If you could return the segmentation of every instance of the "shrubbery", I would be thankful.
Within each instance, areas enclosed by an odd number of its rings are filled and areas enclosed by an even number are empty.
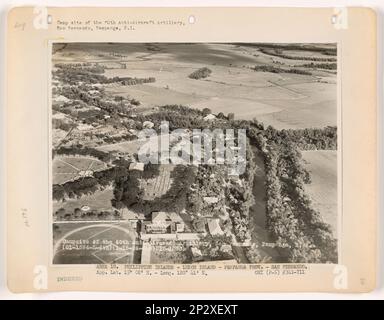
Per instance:
[[[293,143],[302,150],[337,150],[337,126],[330,126],[323,128],[290,129],[277,130],[270,126],[263,132],[264,137],[270,141],[281,145],[284,141],[288,141]]]
[[[212,72],[209,68],[205,67],[204,67],[195,71],[188,76],[189,78],[198,80],[199,79],[207,78]]]
[[[63,200],[66,198],[76,198],[80,197],[84,195],[91,194],[98,190],[103,189],[112,183],[120,177],[124,177],[129,175],[128,168],[124,167],[114,167],[102,171],[98,171],[94,172],[92,177],[86,177],[72,181],[69,181],[63,184],[57,184],[53,185],[53,194],[52,196],[54,200],[59,201]]]
[[[119,83],[123,85],[134,85],[146,83],[151,83],[157,80],[153,77],[142,78],[130,77],[116,77],[109,78],[102,74],[105,70],[101,67],[97,66],[78,66],[63,64],[56,64],[55,66],[56,70],[52,71],[53,77],[61,81],[66,84],[74,85],[78,85],[80,83],[90,84],[94,84],[101,83],[99,84]]]
[[[255,44],[251,43],[241,43],[242,46],[254,47],[266,49],[273,49],[279,51],[285,50],[304,51],[318,52],[325,55],[336,56],[337,52],[337,50],[336,46],[334,47],[323,47],[315,45],[308,44],[304,45],[300,44],[286,44],[264,43],[259,43]]]
[[[332,70],[336,70],[337,68],[337,63],[315,63],[311,62],[311,63],[301,65],[300,67],[316,68],[323,69]]]
[[[289,73],[305,75],[312,75],[312,73],[308,71],[295,68],[292,68],[286,69],[270,65],[258,65],[253,68],[254,71],[266,72],[277,73]]]
[[[333,58],[318,57],[298,56],[293,56],[282,53],[282,49],[276,49],[272,50],[270,49],[260,48],[260,51],[265,54],[275,56],[286,59],[295,60],[313,61],[326,62],[335,62],[337,58],[331,57]]]
[[[54,129],[58,129],[66,131],[68,131],[75,126],[74,125],[74,124],[69,122],[62,119],[53,118],[52,121],[52,126]]]
[[[61,147],[53,151],[53,156],[56,155],[73,155],[90,156],[94,157],[98,159],[103,162],[107,162],[111,160],[111,156],[109,153],[98,150],[93,148],[81,146],[82,147],[72,146],[70,147]]]
[[[288,262],[301,262],[314,263],[337,262],[337,252],[336,241],[333,237],[331,227],[322,221],[320,214],[314,210],[310,199],[304,189],[304,184],[309,181],[309,176],[302,163],[301,154],[295,145],[288,141],[280,144],[272,143],[267,147],[268,150],[264,154],[266,173],[267,199],[267,220],[268,228],[284,256],[286,256]]]

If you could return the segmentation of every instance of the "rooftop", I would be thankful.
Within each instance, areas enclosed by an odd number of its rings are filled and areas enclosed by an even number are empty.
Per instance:
[[[144,171],[144,163],[136,162],[132,163],[131,163],[129,167],[130,172],[132,170]]]

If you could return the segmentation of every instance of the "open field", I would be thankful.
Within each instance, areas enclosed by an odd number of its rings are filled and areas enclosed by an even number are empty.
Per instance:
[[[201,109],[210,108],[213,113],[225,113],[234,112],[237,119],[250,119],[255,117],[259,120],[278,129],[289,128],[321,127],[329,125],[336,125],[336,77],[335,72],[305,68],[311,75],[284,73],[256,72],[250,69],[257,65],[267,65],[285,68],[291,68],[309,61],[302,61],[299,57],[332,58],[319,52],[300,50],[283,50],[283,54],[297,56],[299,59],[286,59],[261,52],[257,46],[249,46],[238,44],[155,44],[156,51],[150,50],[147,44],[87,44],[87,51],[83,51],[85,45],[73,43],[68,45],[54,56],[55,62],[76,62],[85,61],[97,63],[117,62],[126,66],[120,69],[118,64],[104,72],[107,77],[155,77],[157,82],[132,86],[111,85],[105,88],[109,92],[138,99],[143,110],[159,105],[172,104],[180,104]],[[188,78],[188,75],[202,67],[207,67],[213,71],[208,78],[197,80]]]
[[[301,153],[306,164],[306,169],[310,172],[312,183],[306,186],[306,190],[312,199],[314,207],[319,211],[325,222],[329,223],[332,227],[334,233],[336,236],[337,226],[337,151],[305,151]]]
[[[137,256],[138,245],[136,242],[136,233],[131,227],[129,223],[79,223],[63,224],[57,223],[53,225],[54,241],[53,264],[80,264],[121,263],[125,264],[130,263],[134,263]]]
[[[103,190],[98,190],[90,195],[85,195],[78,199],[68,199],[64,202],[60,202],[54,201],[53,204],[53,212],[55,212],[59,209],[63,208],[68,212],[73,212],[76,208],[80,208],[84,206],[89,206],[90,210],[103,211],[112,211],[113,209],[111,202],[113,198],[113,191],[112,186]]]
[[[164,134],[164,135],[155,136],[144,139],[138,139],[127,141],[120,142],[109,144],[107,144],[96,147],[96,149],[105,152],[109,152],[114,151],[124,153],[137,154],[142,146],[144,148],[140,151],[145,151],[149,149],[152,150],[160,150],[161,140],[163,139],[167,139],[168,135]],[[177,140],[177,136],[170,134],[169,138],[170,146]]]
[[[126,141],[110,144],[103,145],[98,147],[96,147],[96,149],[104,152],[109,152],[114,151],[126,153],[133,154],[137,153],[140,148],[143,144],[142,140],[135,139],[137,140]]]
[[[94,158],[89,157],[85,157],[75,156],[77,157],[69,156],[57,156],[53,161],[52,167],[53,179],[53,184],[61,184],[73,179],[77,179],[88,174],[88,176],[91,172],[105,169],[106,165],[101,161]]]

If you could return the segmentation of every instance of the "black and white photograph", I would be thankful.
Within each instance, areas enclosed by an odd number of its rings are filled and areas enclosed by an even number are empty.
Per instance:
[[[337,242],[337,45],[333,43],[52,43],[51,91],[52,205],[53,264],[177,264],[206,263],[219,264],[270,263],[338,263]]]
[[[287,5],[274,0],[267,7],[254,3],[191,3],[187,0],[170,1],[163,5],[135,3],[81,3],[74,6],[43,4],[8,7],[4,13],[5,38],[2,93],[4,158],[2,172],[4,191],[0,196],[4,214],[0,213],[3,241],[0,245],[0,296],[8,299],[131,300],[130,315],[136,310],[146,318],[183,318],[203,315],[241,317],[255,307],[252,300],[379,299],[382,295],[382,235],[383,189],[381,136],[382,130],[382,48],[380,40],[383,6],[371,0],[365,6],[330,3]]]

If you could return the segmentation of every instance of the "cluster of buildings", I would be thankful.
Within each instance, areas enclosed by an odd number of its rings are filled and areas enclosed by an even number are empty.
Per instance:
[[[139,232],[142,237],[148,235],[155,237],[160,237],[163,235],[169,235],[166,237],[170,239],[170,235],[174,235],[176,239],[176,234],[195,235],[200,234],[204,235],[209,233],[213,236],[225,234],[222,229],[218,218],[202,218],[196,219],[190,222],[183,219],[180,214],[173,212],[155,211],[151,213],[149,217],[147,217],[143,214],[136,213],[126,208],[121,210],[121,215],[122,219],[130,221],[133,227]]]
[[[171,212],[157,211],[153,212],[147,217],[143,214],[135,213],[125,208],[122,211],[122,218],[131,222],[133,228],[137,231],[139,236],[142,241],[141,258],[141,264],[149,264],[153,262],[152,251],[155,250],[152,245],[157,243],[157,241],[184,240],[189,245],[187,251],[192,263],[205,263],[206,259],[200,248],[197,246],[195,241],[199,241],[201,236],[204,236],[209,233],[213,236],[223,235],[224,233],[217,218],[197,218],[192,221],[184,221],[182,216],[175,212]],[[230,263],[237,263],[232,257],[232,245],[223,243],[219,248],[220,252],[225,255],[225,259],[219,262]],[[219,261],[215,260],[216,264]]]
[[[177,213],[173,212],[170,213],[166,212],[152,212],[151,216],[151,220],[144,221],[141,225],[141,233],[158,234],[170,234],[181,233],[185,231],[185,224],[182,218]]]

